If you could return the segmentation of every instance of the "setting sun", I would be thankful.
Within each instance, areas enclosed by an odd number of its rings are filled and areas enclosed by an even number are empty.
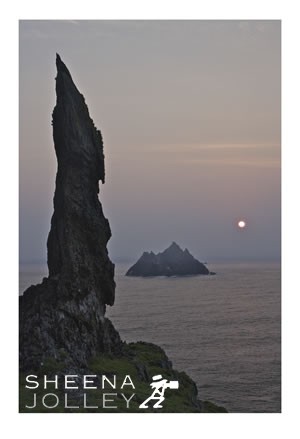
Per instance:
[[[246,227],[246,222],[244,220],[240,220],[238,223],[238,227],[242,229]]]

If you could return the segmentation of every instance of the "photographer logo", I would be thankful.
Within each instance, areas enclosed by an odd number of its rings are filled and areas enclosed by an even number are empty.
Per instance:
[[[152,400],[156,401],[154,405],[153,404],[153,408],[162,408],[164,407],[160,404],[165,400],[164,394],[167,388],[172,389],[178,389],[179,387],[179,382],[177,381],[169,381],[165,379],[163,379],[162,375],[156,375],[152,377],[153,382],[149,385],[153,390],[153,392],[150,397],[145,400],[139,407],[140,408],[145,409],[149,408],[148,403]]]

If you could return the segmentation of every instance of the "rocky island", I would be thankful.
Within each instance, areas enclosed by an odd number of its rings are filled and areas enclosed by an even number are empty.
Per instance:
[[[149,396],[152,377],[161,375],[168,380],[178,380],[179,388],[175,391],[167,390],[162,412],[219,412],[227,410],[212,403],[199,400],[195,383],[183,372],[177,372],[163,350],[158,346],[145,342],[129,343],[123,341],[112,323],[105,315],[107,305],[113,306],[115,297],[114,264],[110,261],[106,245],[111,235],[109,223],[105,217],[99,199],[99,181],[105,182],[104,156],[102,135],[93,123],[83,96],[78,90],[67,67],[57,54],[56,103],[53,113],[53,136],[58,165],[54,198],[54,210],[47,244],[49,274],[40,284],[29,287],[20,298],[19,318],[20,376],[20,412],[133,412],[158,411],[152,407],[141,409],[140,404]],[[115,402],[107,405],[106,396],[97,390],[89,392],[89,400],[87,404],[85,390],[80,385],[86,376],[90,377],[86,383],[93,381],[97,389],[110,380],[109,386],[114,386],[113,379],[123,380],[128,384],[129,376],[134,385],[134,392],[130,404],[127,388],[111,393]],[[68,386],[64,385],[67,375],[71,377]]]
[[[210,272],[206,266],[193,257],[187,249],[183,250],[174,241],[169,247],[162,252],[157,254],[150,252],[144,252],[138,261],[127,271],[126,276],[139,276],[143,277],[154,276],[175,276],[196,275],[200,274],[203,275],[216,274]]]

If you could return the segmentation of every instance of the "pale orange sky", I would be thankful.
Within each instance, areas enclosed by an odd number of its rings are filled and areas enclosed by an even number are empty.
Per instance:
[[[143,250],[161,251],[172,241],[176,241],[202,260],[231,259],[277,259],[280,252],[280,21],[225,21],[21,21],[20,26],[20,257],[22,262],[46,259],[46,240],[50,225],[56,165],[51,128],[51,115],[55,102],[55,52],[59,53],[70,70],[77,87],[84,95],[94,122],[102,132],[105,147],[107,181],[100,193],[104,211],[110,222],[113,236],[109,246],[112,259],[123,258],[136,259]],[[248,226],[242,231],[236,228],[237,219],[245,219]]]

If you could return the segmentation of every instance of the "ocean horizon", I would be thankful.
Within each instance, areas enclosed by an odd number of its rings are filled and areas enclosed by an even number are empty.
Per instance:
[[[129,342],[142,340],[160,345],[166,352],[172,362],[175,369],[186,372],[196,383],[200,400],[209,400],[225,407],[231,412],[281,412],[281,269],[280,262],[239,261],[241,262],[223,262],[209,262],[208,269],[217,273],[215,276],[155,277],[148,278],[126,277],[125,273],[132,263],[117,263],[115,271],[116,291],[116,299],[113,307],[108,306],[106,316],[110,318],[124,341]],[[45,262],[20,264],[20,295],[31,285],[40,283],[47,274],[47,267]]]

